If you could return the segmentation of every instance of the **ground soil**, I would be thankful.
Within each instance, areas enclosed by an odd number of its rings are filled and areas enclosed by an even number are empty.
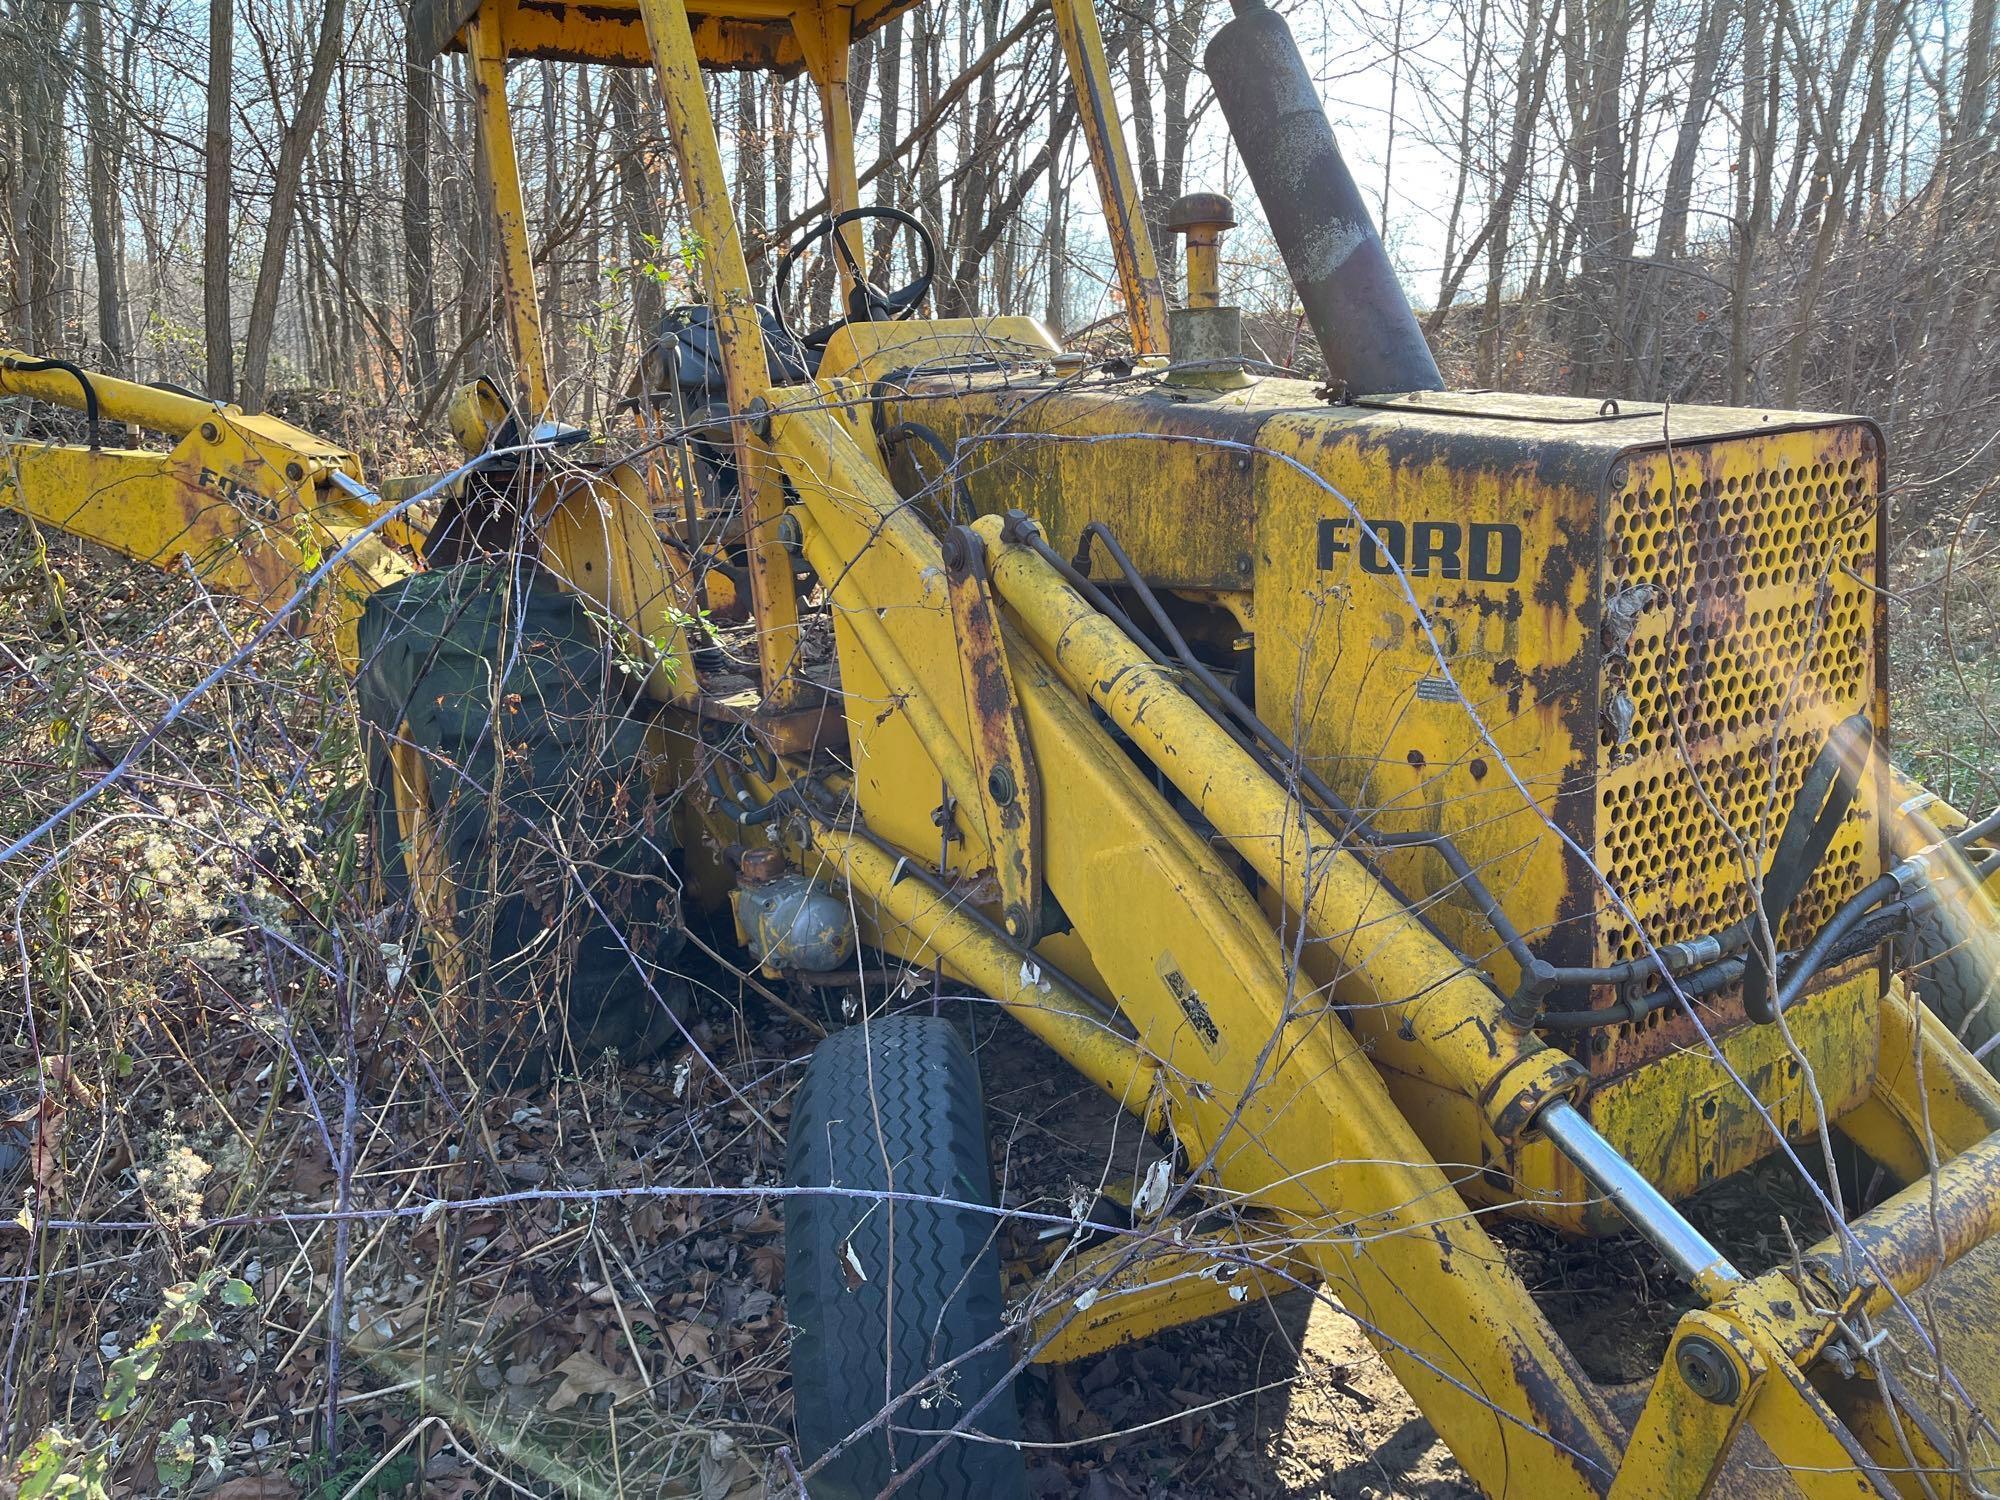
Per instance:
[[[1036,1368],[1021,1382],[1020,1398],[1030,1440],[1051,1445],[1030,1469],[1035,1493],[1044,1496],[1326,1497],[1333,1500],[1378,1496],[1444,1497],[1477,1493],[1356,1325],[1325,1298],[1299,1291],[1070,1365]],[[1026,1032],[983,1007],[970,1013],[988,1093],[989,1120],[1009,1204],[1059,1210],[1076,1190],[1131,1181],[1155,1153],[1107,1101]]]

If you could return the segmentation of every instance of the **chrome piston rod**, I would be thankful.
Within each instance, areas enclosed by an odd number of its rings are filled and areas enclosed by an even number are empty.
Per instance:
[[[1676,1270],[1710,1301],[1721,1287],[1742,1281],[1741,1273],[1567,1101],[1558,1100],[1542,1108],[1535,1123],[1598,1191],[1616,1206],[1633,1227],[1646,1237]]]

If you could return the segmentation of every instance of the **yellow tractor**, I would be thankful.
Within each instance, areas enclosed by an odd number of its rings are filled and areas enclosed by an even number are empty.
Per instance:
[[[1025,317],[924,318],[927,266],[898,290],[871,281],[848,98],[848,48],[909,0],[417,0],[418,42],[468,54],[496,210],[514,382],[474,384],[453,405],[468,463],[437,486],[370,488],[351,455],[279,421],[22,354],[0,358],[0,391],[85,409],[89,442],[9,447],[6,501],[46,523],[230,589],[288,621],[314,614],[354,666],[376,788],[382,879],[418,918],[431,981],[501,1020],[545,997],[521,976],[545,948],[565,956],[570,1043],[643,1051],[679,1040],[681,900],[732,914],[751,968],[806,979],[888,961],[938,969],[999,1005],[1123,1108],[1163,1149],[1138,1189],[1029,1226],[1050,1253],[1010,1297],[976,1067],[952,1023],[878,995],[815,1050],[791,1111],[786,1274],[798,1440],[814,1495],[1024,1495],[1014,1377],[1294,1287],[1316,1287],[1360,1323],[1469,1475],[1493,1495],[1985,1494],[2000,1455],[2000,1089],[1986,1071],[1998,815],[1968,821],[1888,767],[1883,439],[1860,418],[1445,390],[1282,19],[1245,0],[1207,48],[1207,72],[1328,366],[1321,388],[1249,361],[1216,274],[1228,200],[1195,194],[1170,216],[1188,242],[1180,307],[1162,289],[1090,0],[1050,0],[1113,249],[1133,356],[1092,361]],[[630,388],[641,441],[614,456],[552,411],[504,72],[516,56],[652,68],[659,82],[705,299],[672,315]],[[821,102],[840,316],[803,335],[754,298],[702,69],[804,70]],[[1681,1278],[1686,1307],[1638,1384],[1594,1382],[1491,1232],[1497,1216],[1580,1236],[1636,1231]],[[1732,1261],[1676,1205],[1774,1155],[1820,1200],[1827,1238]],[[1838,1203],[1835,1140],[1893,1182],[1865,1205]],[[168,433],[171,451],[103,446],[105,422]]]

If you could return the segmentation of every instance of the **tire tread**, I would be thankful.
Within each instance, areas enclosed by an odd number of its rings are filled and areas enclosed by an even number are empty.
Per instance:
[[[792,1342],[795,1417],[802,1451],[810,1462],[871,1419],[884,1403],[885,1360],[898,1394],[917,1384],[927,1371],[983,1343],[1003,1325],[997,1218],[973,1210],[845,1197],[793,1196],[786,1203],[786,1283]],[[973,1059],[950,1022],[928,1017],[887,1017],[838,1032],[817,1047],[794,1104],[788,1147],[788,1181],[795,1186],[885,1187],[991,1205],[992,1184],[978,1075]],[[941,1452],[895,1494],[923,1500],[1026,1496],[1025,1468],[1017,1448],[947,1437]],[[879,1428],[842,1451],[813,1480],[816,1497],[874,1496],[925,1449],[928,1440],[897,1433],[893,1445]],[[907,1400],[892,1419],[899,1425],[948,1427],[1004,1377],[1014,1358],[1005,1340],[960,1363],[931,1408]],[[1002,1440],[1020,1437],[1019,1417],[1011,1391],[1001,1391],[972,1425]],[[843,1245],[860,1261],[867,1280],[851,1287]]]

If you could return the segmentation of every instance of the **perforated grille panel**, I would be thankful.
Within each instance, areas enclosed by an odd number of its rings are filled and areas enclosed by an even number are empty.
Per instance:
[[[1807,769],[1835,722],[1857,712],[1874,713],[1878,649],[1875,613],[1878,467],[1869,429],[1849,426],[1721,442],[1633,459],[1612,475],[1603,581],[1607,624],[1598,795],[1598,861],[1656,945],[1719,931],[1748,911],[1750,869],[1762,873]],[[1880,869],[1871,828],[1850,815],[1780,939],[1809,932]],[[1693,1028],[1675,1006],[1621,1029],[1611,1061],[1622,1066],[1693,1039]],[[1598,961],[1623,960],[1644,951],[1638,930],[1607,902],[1598,917]],[[1714,997],[1712,1024],[1740,1016],[1740,995],[1734,990]],[[1621,651],[1618,618],[1637,621]]]

